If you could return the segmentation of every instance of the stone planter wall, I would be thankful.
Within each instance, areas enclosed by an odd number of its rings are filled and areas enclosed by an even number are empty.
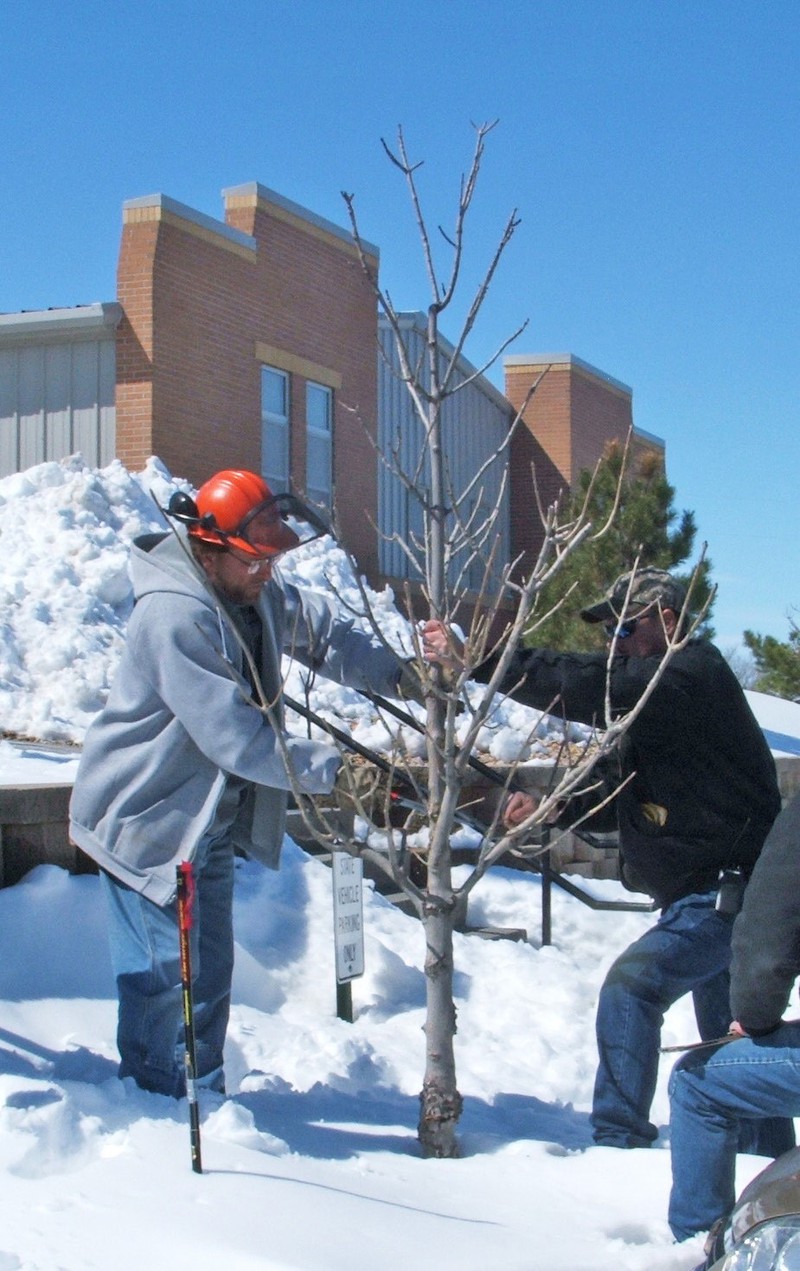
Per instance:
[[[68,810],[71,786],[26,787],[0,788],[0,886],[12,885],[38,864],[56,864],[74,873],[95,872],[96,866],[70,842],[68,832]],[[554,843],[551,859],[553,866],[564,873],[594,878],[619,878],[618,853],[614,847],[597,848],[590,846],[574,834],[564,834]],[[480,777],[463,795],[473,815],[490,821],[501,790]],[[800,758],[787,757],[776,760],[781,793],[785,804],[800,789]],[[535,793],[543,793],[551,774],[545,769],[527,769],[520,773],[520,780]]]

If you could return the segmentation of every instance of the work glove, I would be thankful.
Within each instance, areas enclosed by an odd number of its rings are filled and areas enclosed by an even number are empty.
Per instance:
[[[403,663],[397,685],[397,694],[402,700],[411,701],[424,706],[426,701],[423,679],[416,667],[414,661],[410,660]],[[442,688],[447,692],[452,691],[458,677],[457,669],[440,666]]]
[[[336,804],[342,813],[351,816],[356,815],[372,821],[374,815],[385,803],[385,791],[386,781],[379,769],[361,756],[350,752],[345,752],[342,756],[342,762],[335,779],[333,794]]]
[[[402,666],[397,684],[397,695],[403,700],[412,701],[421,705],[425,705],[424,685],[413,661],[405,661]]]
[[[422,803],[411,780],[399,772],[394,772],[391,777],[391,794],[387,790],[389,775],[358,755],[345,751],[335,782],[333,794],[337,806],[343,814],[361,816],[377,826],[385,826],[388,808],[390,822],[395,823],[396,818],[391,814],[396,807],[401,824],[408,815],[408,803],[415,804]]]

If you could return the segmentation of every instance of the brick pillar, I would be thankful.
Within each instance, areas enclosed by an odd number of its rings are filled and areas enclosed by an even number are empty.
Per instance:
[[[153,300],[154,266],[158,229],[156,222],[142,223],[132,214],[124,223],[117,272],[117,296],[124,312],[116,331],[116,450],[117,456],[130,471],[140,471],[153,450]]]

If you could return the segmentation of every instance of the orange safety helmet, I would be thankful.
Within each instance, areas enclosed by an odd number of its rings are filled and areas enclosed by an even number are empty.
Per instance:
[[[284,519],[281,496],[276,497],[262,477],[248,470],[222,470],[214,475],[199,488],[196,498],[197,520],[189,525],[189,534],[206,542],[235,548],[255,558],[268,558],[296,547],[300,540]],[[271,511],[275,513],[256,528],[252,524],[259,515]]]

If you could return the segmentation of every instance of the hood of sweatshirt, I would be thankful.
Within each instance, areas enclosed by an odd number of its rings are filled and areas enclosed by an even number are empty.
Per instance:
[[[200,567],[195,563],[184,531],[178,528],[175,532],[153,533],[139,537],[133,543],[130,559],[130,571],[136,601],[153,592],[166,592],[186,595],[202,600],[211,608],[215,608],[215,601],[210,591],[204,584]]]

